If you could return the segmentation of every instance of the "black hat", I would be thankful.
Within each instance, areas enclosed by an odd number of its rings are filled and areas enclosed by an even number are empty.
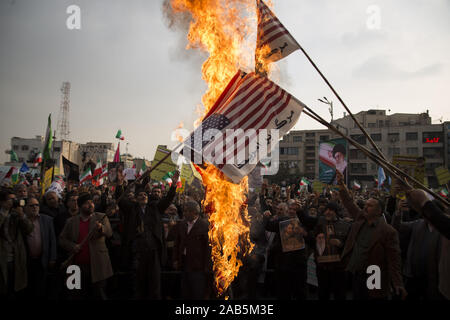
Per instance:
[[[337,214],[339,212],[339,208],[337,204],[335,202],[331,201],[326,205],[325,210],[329,209],[333,211]]]
[[[79,207],[81,207],[86,201],[91,200],[92,200],[92,197],[90,193],[84,192],[80,194],[77,201]]]

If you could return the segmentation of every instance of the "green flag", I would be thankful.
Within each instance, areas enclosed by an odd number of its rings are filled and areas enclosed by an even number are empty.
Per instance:
[[[11,150],[10,153],[10,162],[19,162],[19,160],[17,154],[16,155],[15,151]]]
[[[51,158],[51,149],[53,140],[51,124],[51,114],[49,114],[48,119],[48,123],[47,127],[45,140],[43,154],[43,159],[46,160],[47,160]]]

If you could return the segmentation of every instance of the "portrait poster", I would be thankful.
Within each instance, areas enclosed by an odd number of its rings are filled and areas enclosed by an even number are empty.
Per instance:
[[[287,252],[299,250],[305,248],[305,242],[300,230],[301,226],[298,218],[293,218],[288,220],[282,221],[279,224],[281,241],[283,252]]]
[[[319,180],[324,183],[328,185],[337,185],[336,174],[336,169],[342,173],[344,177],[344,183],[347,183],[347,163],[348,159],[347,150],[347,141],[344,139],[332,139],[334,140],[324,141],[319,143]]]
[[[117,181],[117,173],[119,170],[123,172],[124,168],[124,162],[108,162],[108,180],[113,183],[116,183]]]

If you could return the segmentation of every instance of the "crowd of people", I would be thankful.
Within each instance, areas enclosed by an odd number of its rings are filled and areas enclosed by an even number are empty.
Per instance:
[[[48,299],[61,300],[84,299],[217,299],[214,278],[208,232],[209,228],[208,216],[202,205],[205,191],[202,187],[188,188],[182,193],[176,192],[176,182],[167,188],[153,183],[147,178],[131,183],[119,172],[116,182],[96,187],[67,183],[62,193],[51,189],[42,194],[38,186],[19,183],[12,187],[2,187],[0,194],[0,296],[9,299]],[[406,191],[406,199],[401,199],[377,189],[358,191],[348,189],[337,170],[337,188],[316,192],[295,184],[281,192],[280,186],[263,183],[260,189],[247,195],[246,207],[250,221],[250,238],[254,246],[250,253],[240,257],[243,263],[238,275],[225,293],[230,299],[361,300],[382,299],[441,300],[450,299],[450,217],[447,209],[423,191],[411,188]],[[68,285],[71,274],[67,266],[78,265],[81,275],[79,288],[70,289]],[[177,182],[179,175],[177,171],[171,179]]]

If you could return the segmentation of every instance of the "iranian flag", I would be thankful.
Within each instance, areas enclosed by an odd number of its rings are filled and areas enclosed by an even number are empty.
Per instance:
[[[119,129],[115,137],[116,137],[117,139],[124,140],[124,137],[121,130]]]
[[[100,178],[103,178],[108,176],[108,169],[106,164],[105,163],[102,167],[102,172]]]
[[[165,176],[164,175],[162,179],[170,185],[171,185],[173,181],[172,181],[171,177],[173,176],[175,172],[173,170],[172,172],[168,172]]]
[[[33,167],[37,167],[39,163],[42,163],[42,154],[43,153],[39,152],[34,160],[33,165]]]
[[[175,169],[174,171],[167,173],[163,178],[164,182],[165,180],[169,185],[170,186],[172,185],[173,181],[172,182],[172,177],[175,173]],[[177,187],[181,187],[182,185],[180,178],[178,178],[177,185]]]
[[[102,166],[100,158],[97,162],[96,166],[94,170],[93,177],[96,177],[102,174]]]
[[[19,169],[15,167],[14,168],[12,171],[11,178],[11,182],[14,184],[18,182],[19,180]]]
[[[308,180],[307,179],[303,177],[300,182],[300,186],[304,186],[309,184]]]
[[[96,180],[94,180],[92,181],[93,185],[97,187],[103,185],[104,183],[104,178],[101,177]]]
[[[89,167],[80,177],[80,185],[82,184],[90,179],[92,179],[92,175],[91,170]]]
[[[6,174],[3,179],[11,179],[12,174],[15,168],[16,167],[11,167]]]
[[[357,190],[361,189],[361,185],[355,180],[353,182],[353,188]]]
[[[444,188],[439,191],[439,195],[445,198],[449,197],[448,196],[448,190],[445,188]]]
[[[147,167],[144,160],[141,168],[137,174],[136,177],[138,178],[143,175],[146,170],[147,170]]]

